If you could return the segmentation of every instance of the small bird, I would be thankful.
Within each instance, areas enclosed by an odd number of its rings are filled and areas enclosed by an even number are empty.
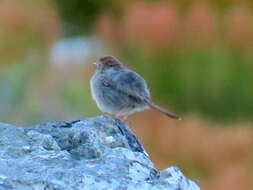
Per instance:
[[[122,64],[115,58],[111,56],[106,56],[99,59],[99,61],[95,62],[96,68],[96,72],[92,77],[90,81],[92,96],[100,110],[107,113],[112,114],[119,118],[126,119],[128,115],[147,109],[153,109],[173,119],[178,119],[179,121],[180,117],[173,113],[171,113],[155,104],[152,102],[150,92],[148,88],[145,80],[137,73],[129,69]]]

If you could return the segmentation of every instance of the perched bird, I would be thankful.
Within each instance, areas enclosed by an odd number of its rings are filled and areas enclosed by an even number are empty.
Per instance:
[[[128,115],[132,114],[136,112],[151,108],[173,119],[180,119],[176,114],[168,112],[168,111],[160,107],[152,102],[149,90],[145,81],[140,75],[124,66],[120,61],[115,58],[111,56],[106,56],[99,59],[99,61],[95,62],[96,68],[96,72],[92,77],[90,81],[92,96],[96,103],[99,109],[103,112],[109,113],[114,115],[119,118],[126,119]]]

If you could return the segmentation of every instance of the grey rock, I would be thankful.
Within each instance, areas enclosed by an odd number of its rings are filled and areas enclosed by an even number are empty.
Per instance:
[[[48,123],[26,128],[0,123],[0,190],[133,190],[137,189],[144,190],[157,190],[161,189],[178,190],[200,190],[198,185],[184,176],[182,172],[176,167],[171,167],[162,171],[157,171],[154,166],[144,148],[125,123],[117,119],[107,116],[101,116],[94,118],[83,120],[70,122]]]

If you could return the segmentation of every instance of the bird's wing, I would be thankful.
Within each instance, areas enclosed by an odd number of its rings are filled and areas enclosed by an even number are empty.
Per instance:
[[[149,90],[145,81],[140,75],[135,72],[131,71],[121,71],[113,80],[113,81],[117,90],[119,90],[135,98],[142,100],[147,100],[150,98],[150,94]]]

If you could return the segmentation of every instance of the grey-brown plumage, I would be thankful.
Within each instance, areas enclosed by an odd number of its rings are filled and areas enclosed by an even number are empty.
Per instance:
[[[92,94],[92,96],[100,110],[107,113],[113,114],[119,117],[123,116],[125,117],[135,112],[141,111],[150,108],[160,112],[171,118],[176,119],[181,119],[175,114],[169,112],[153,103],[151,99],[149,90],[145,81],[139,74],[127,68],[121,64],[118,60],[111,56],[107,56],[99,59],[99,61],[95,63],[97,67],[95,74],[92,77],[90,82]]]

